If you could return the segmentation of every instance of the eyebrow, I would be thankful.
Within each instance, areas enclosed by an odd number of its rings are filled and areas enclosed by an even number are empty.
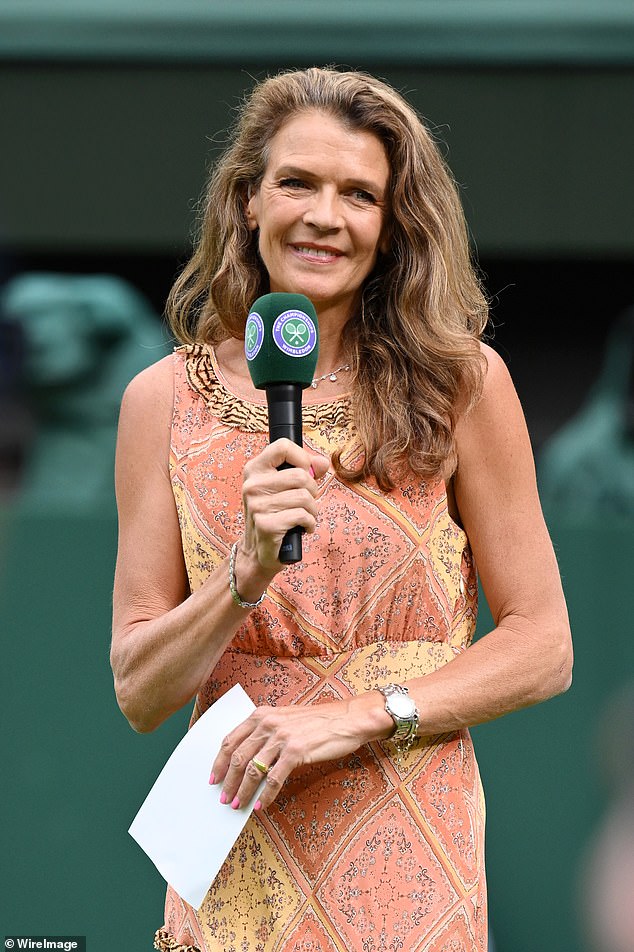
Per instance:
[[[318,175],[305,168],[289,165],[281,165],[274,173],[275,178],[303,178],[314,179]],[[377,182],[355,177],[344,182],[345,187],[355,187],[369,192],[380,198],[384,196],[384,190],[380,188]]]

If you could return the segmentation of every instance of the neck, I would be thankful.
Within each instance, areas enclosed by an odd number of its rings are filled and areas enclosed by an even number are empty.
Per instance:
[[[342,332],[348,318],[342,319],[341,313],[336,311],[321,311],[318,307],[319,331],[319,355],[315,375],[317,377],[349,363],[349,356],[342,347]]]

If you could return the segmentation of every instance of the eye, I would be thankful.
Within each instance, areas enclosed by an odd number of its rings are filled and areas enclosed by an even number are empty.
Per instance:
[[[303,189],[308,187],[306,183],[302,179],[291,177],[280,180],[280,186],[285,188],[292,189]]]
[[[366,190],[358,188],[351,191],[351,195],[354,200],[366,204],[376,204],[376,199],[374,195]]]

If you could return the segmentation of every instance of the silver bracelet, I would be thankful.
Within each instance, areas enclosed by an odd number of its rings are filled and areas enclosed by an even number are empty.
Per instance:
[[[254,602],[243,601],[237,590],[235,575],[235,564],[238,542],[236,541],[232,546],[230,551],[229,568],[229,588],[234,601],[240,608],[249,609],[257,607],[262,603],[267,594],[265,590],[259,598]]]
[[[415,729],[404,742],[400,740],[394,739],[393,740],[396,756],[395,760],[397,765],[400,766],[412,747],[418,736]]]

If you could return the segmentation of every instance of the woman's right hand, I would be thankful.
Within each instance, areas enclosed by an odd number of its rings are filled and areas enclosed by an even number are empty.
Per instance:
[[[256,457],[245,465],[243,476],[242,496],[245,520],[245,532],[239,543],[236,561],[236,581],[241,597],[248,601],[255,600],[274,576],[284,567],[278,557],[283,538],[288,530],[300,525],[308,534],[315,530],[318,508],[318,481],[328,471],[329,461],[325,456],[307,450],[286,439],[280,439],[269,445]],[[277,469],[285,463],[288,468]]]
[[[116,474],[119,521],[119,541],[113,598],[113,631],[111,659],[118,701],[126,717],[138,731],[151,731],[175,711],[190,701],[209,676],[236,631],[246,618],[245,610],[237,606],[228,586],[229,559],[223,560],[190,595],[178,517],[168,465],[174,395],[174,357],[168,356],[140,373],[127,387],[120,414]],[[256,601],[282,567],[277,558],[283,534],[294,525],[301,525],[309,532],[315,528],[317,480],[328,470],[328,460],[284,440],[266,447],[259,456],[250,461],[243,474],[245,525],[234,568],[237,590],[244,601]],[[277,466],[287,461],[293,468],[277,472]]]

